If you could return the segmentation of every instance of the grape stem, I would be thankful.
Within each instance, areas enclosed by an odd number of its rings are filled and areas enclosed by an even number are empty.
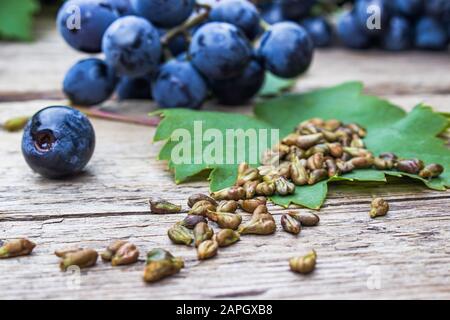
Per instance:
[[[177,36],[177,35],[182,34],[185,36],[188,34],[188,30],[196,26],[206,20],[209,16],[211,10],[211,6],[204,4],[197,4],[197,9],[203,9],[205,10],[192,18],[188,20],[183,24],[168,31],[161,39],[161,43],[165,46],[167,46],[170,40]]]
[[[269,29],[270,29],[271,25],[272,24],[270,24],[263,19],[260,19],[260,25],[263,30],[266,31]]]

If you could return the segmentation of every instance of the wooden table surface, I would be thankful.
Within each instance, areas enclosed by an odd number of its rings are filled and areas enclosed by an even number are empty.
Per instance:
[[[0,132],[0,240],[27,237],[36,242],[37,247],[31,256],[0,261],[0,298],[5,299],[116,299],[212,299],[225,298],[248,299],[291,299],[334,298],[355,299],[450,298],[450,193],[432,191],[415,182],[393,181],[389,184],[332,185],[327,201],[320,212],[320,226],[306,229],[297,237],[284,233],[279,226],[275,235],[266,237],[246,236],[236,245],[220,250],[218,257],[204,262],[197,261],[195,249],[171,244],[166,235],[167,229],[186,214],[157,216],[148,213],[147,199],[152,196],[162,196],[186,207],[185,200],[192,193],[209,191],[206,182],[196,182],[176,186],[165,164],[155,159],[161,145],[151,143],[155,129],[150,127],[92,119],[97,135],[97,148],[85,174],[69,180],[48,181],[31,172],[22,157],[20,149],[21,134]],[[450,54],[411,52],[398,55],[379,52],[352,52],[338,49],[317,52],[313,66],[307,75],[299,80],[295,90],[303,91],[351,80],[361,80],[365,82],[367,92],[384,96],[408,110],[423,100],[441,111],[450,111]],[[48,105],[66,103],[60,92],[61,82],[65,72],[81,55],[68,48],[53,30],[53,20],[41,19],[37,26],[38,41],[29,44],[0,43],[0,121],[18,115],[28,115]],[[60,272],[54,249],[75,245],[101,250],[114,239],[129,239],[144,252],[161,246],[186,259],[186,267],[178,275],[148,286],[141,279],[144,261],[131,266],[114,268],[101,262],[95,267],[78,274]],[[309,276],[300,276],[289,271],[287,260],[291,256],[304,253],[314,247],[318,254],[317,270]],[[385,218],[373,220],[367,216],[372,196],[382,196],[390,202],[391,210]],[[155,107],[151,104],[126,103],[118,106],[141,114]],[[278,223],[283,209],[270,205]],[[236,109],[248,113],[249,107]]]

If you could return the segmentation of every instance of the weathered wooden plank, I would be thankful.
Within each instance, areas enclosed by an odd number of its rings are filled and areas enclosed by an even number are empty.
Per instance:
[[[194,248],[172,245],[166,235],[167,228],[180,219],[183,215],[156,215],[53,219],[45,221],[1,222],[2,237],[7,239],[27,235],[39,244],[32,256],[1,261],[0,298],[107,298],[209,299],[220,298],[390,298],[396,299],[411,298],[450,298],[450,254],[447,243],[450,232],[450,213],[442,207],[442,200],[428,200],[425,207],[422,201],[392,202],[392,209],[386,218],[373,220],[367,214],[368,205],[353,205],[336,208],[325,208],[321,214],[321,223],[317,227],[305,228],[298,237],[282,232],[279,226],[275,235],[266,237],[244,236],[238,244],[220,251],[218,257],[204,262],[197,262]],[[80,287],[74,287],[74,276],[61,273],[58,268],[58,260],[53,254],[54,250],[66,245],[80,245],[101,250],[113,239],[129,239],[137,245],[143,253],[155,247],[163,247],[186,259],[186,268],[178,275],[153,285],[146,285],[141,281],[143,262],[128,267],[112,268],[100,261],[96,267],[82,272]],[[288,269],[287,259],[291,256],[304,253],[314,247],[318,253],[318,266],[314,273],[307,277],[291,273]],[[276,215],[277,224],[281,216]]]
[[[0,261],[0,298],[128,298],[132,299],[145,298],[211,299],[218,298],[395,298],[450,298],[450,252],[447,244],[450,233],[450,196],[448,192],[438,192],[426,189],[418,183],[385,185],[365,184],[354,188],[345,184],[332,186],[329,198],[320,213],[322,221],[318,227],[306,229],[296,238],[281,231],[279,224],[277,234],[267,237],[246,236],[239,244],[221,251],[216,259],[200,263],[195,258],[195,249],[171,245],[165,231],[184,215],[149,216],[146,201],[149,196],[162,196],[182,205],[191,193],[207,191],[207,183],[197,182],[176,186],[164,163],[155,160],[159,147],[150,143],[155,128],[97,120],[93,120],[97,135],[97,150],[86,174],[75,179],[62,181],[48,181],[31,173],[21,156],[20,147],[21,134],[0,132],[0,148],[4,154],[0,168],[0,239],[28,236],[39,244],[33,256]],[[154,285],[144,285],[141,279],[143,263],[125,268],[112,268],[101,263],[94,268],[82,273],[80,287],[74,286],[77,282],[73,277],[59,272],[56,258],[51,253],[57,248],[76,244],[101,250],[113,239],[128,239],[136,243],[143,253],[154,247],[164,247],[185,258],[187,267],[178,275]],[[319,253],[319,263],[315,274],[305,277],[291,273],[288,269],[287,260],[290,256],[303,253],[314,247]],[[41,108],[49,101],[36,101],[24,103],[5,103],[0,105],[0,120]],[[390,203],[392,209],[386,218],[373,220],[368,217],[369,202],[373,196],[384,196]],[[278,223],[283,209],[270,206]]]

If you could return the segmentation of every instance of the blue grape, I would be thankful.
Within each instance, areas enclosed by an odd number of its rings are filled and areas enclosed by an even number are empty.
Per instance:
[[[314,49],[313,41],[304,28],[292,22],[283,22],[272,25],[270,29],[263,34],[257,53],[258,56],[264,63],[265,68],[274,74],[280,77],[287,78],[295,77],[305,72],[309,67],[312,61]]]
[[[89,106],[101,103],[108,99],[114,91],[117,81],[117,79],[112,68],[111,68],[102,60],[95,58],[88,58],[80,61],[70,68],[65,77],[63,83],[63,90],[67,97],[76,105]]]
[[[250,60],[252,53],[252,49],[250,44],[245,36],[240,29],[228,23],[218,22],[211,22],[206,24],[195,32],[190,45],[189,50],[193,65],[205,76],[211,80],[222,80],[234,77],[241,73]]]
[[[131,4],[131,0],[107,0],[107,1],[118,14],[120,16],[134,15],[135,14]]]
[[[316,4],[317,0],[279,0],[282,14],[285,19],[290,20],[296,21],[307,16],[312,8]]]
[[[311,37],[316,47],[326,47],[331,45],[332,39],[332,27],[325,18],[321,17],[313,17],[305,19],[300,24],[306,29],[308,33]]]
[[[166,28],[171,28],[181,24],[192,14],[196,1],[194,0],[131,0],[133,8],[138,15],[143,17],[159,27]]]
[[[95,132],[88,118],[78,110],[65,106],[52,106],[43,109],[36,113],[30,120],[24,129],[22,141],[22,153],[27,163],[31,169],[45,177],[54,179],[74,175],[82,171],[91,158],[95,148]]]
[[[431,17],[423,17],[417,21],[416,28],[415,45],[417,48],[429,50],[446,50],[448,43],[448,36],[447,31],[445,25],[438,20]]]
[[[208,93],[208,89],[205,81],[195,68],[187,61],[182,61],[173,59],[166,63],[161,67],[153,84],[152,90],[153,96],[158,105],[163,108],[196,108],[200,107],[206,98]]]
[[[221,2],[214,7],[211,11],[209,17],[211,21],[220,22],[226,22],[234,25],[240,28],[251,41],[257,36],[260,31],[260,16],[258,10],[252,3],[245,0],[229,0],[227,1]]]
[[[381,47],[387,50],[392,51],[398,51],[410,49],[412,46],[413,35],[414,31],[411,22],[407,19],[403,17],[395,16],[390,19],[388,31],[382,36],[381,41]]]
[[[117,90],[116,88],[117,95],[119,100],[126,100],[130,99],[135,100],[148,100],[152,99],[151,88],[152,76],[147,76],[145,77],[132,78],[128,77],[122,77],[117,85]]]
[[[221,104],[228,105],[240,105],[245,103],[258,93],[264,83],[265,77],[265,71],[258,61],[252,60],[244,70],[242,74],[234,78],[220,81],[213,81],[209,84],[213,94]]]
[[[393,12],[394,14],[398,15],[402,15],[408,17],[413,17],[417,16],[421,13],[423,9],[424,1],[422,0],[391,0],[391,2],[389,2],[390,8]]]
[[[59,10],[56,21],[59,32],[67,43],[73,48],[77,50],[89,53],[97,53],[101,52],[101,46],[102,38],[106,29],[118,18],[118,15],[109,3],[103,0],[71,0],[64,3]]]
[[[188,40],[185,34],[181,33],[180,33],[170,38],[167,45],[170,52],[172,56],[177,56],[182,53],[187,51],[189,44]],[[159,28],[158,27],[158,31],[160,36],[161,37],[165,35],[167,31],[165,29]]]
[[[364,31],[367,34],[373,36],[381,35],[387,28],[390,16],[389,8],[385,0],[358,0],[355,5],[354,12],[356,20],[360,29]],[[372,26],[371,23],[378,20],[379,18],[380,26]],[[371,10],[374,8],[378,9],[375,11]]]
[[[443,19],[447,20],[448,18],[450,21],[450,1],[448,0],[426,0],[425,3],[425,13],[428,15],[438,19]]]
[[[149,22],[142,18],[134,16],[127,16],[117,19],[107,30],[103,38],[103,51],[106,57],[107,63],[113,67],[119,75],[138,77],[154,72],[157,68],[161,58],[162,50],[158,30]]]
[[[450,42],[450,19],[447,23],[447,32],[448,30],[447,34],[448,32],[448,38]]]
[[[173,56],[177,56],[182,53],[187,51],[189,46],[189,42],[183,34],[179,34],[169,40],[168,47],[170,51]]]
[[[273,24],[284,21],[284,18],[279,4],[273,4],[262,9],[262,11],[261,16],[264,21],[270,24]]]
[[[340,40],[347,47],[355,49],[365,49],[371,46],[371,38],[364,32],[360,29],[355,17],[352,12],[345,12],[339,17],[336,30]]]

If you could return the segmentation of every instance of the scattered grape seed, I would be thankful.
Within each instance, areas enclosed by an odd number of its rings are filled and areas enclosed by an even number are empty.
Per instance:
[[[154,200],[155,199],[150,199],[149,201],[150,209],[151,213],[158,214],[169,214],[178,213],[182,210],[181,206],[177,205],[174,204],[162,199],[158,199]]]
[[[306,274],[310,273],[315,269],[317,257],[315,250],[312,250],[312,251],[305,255],[306,256],[291,258],[289,261],[289,265],[291,270],[298,273],[302,274]]]
[[[385,216],[389,210],[389,205],[386,200],[385,200],[381,198],[376,198],[372,200],[371,207],[370,213],[369,213],[371,218],[377,218],[375,217]]]
[[[139,251],[134,244],[124,241],[120,240],[113,243],[109,246],[107,248],[101,255],[102,260],[106,261],[110,261],[112,266],[127,265],[137,262],[139,255]]]
[[[177,258],[172,255],[169,251],[162,249],[158,249],[151,250],[147,255],[146,266],[144,270],[143,278],[145,282],[153,283],[164,278],[175,274],[179,272],[184,266],[184,262],[181,258]]]
[[[98,257],[98,252],[92,249],[81,249],[77,251],[67,252],[61,257],[62,259],[60,263],[60,269],[65,272],[69,267],[74,266],[81,268],[86,268],[94,266],[96,264]]]
[[[36,246],[36,244],[29,240],[24,238],[20,239],[14,240],[12,240],[5,243],[1,242],[0,253],[0,259],[4,259],[16,257],[21,256],[25,256],[31,254],[33,250]]]

